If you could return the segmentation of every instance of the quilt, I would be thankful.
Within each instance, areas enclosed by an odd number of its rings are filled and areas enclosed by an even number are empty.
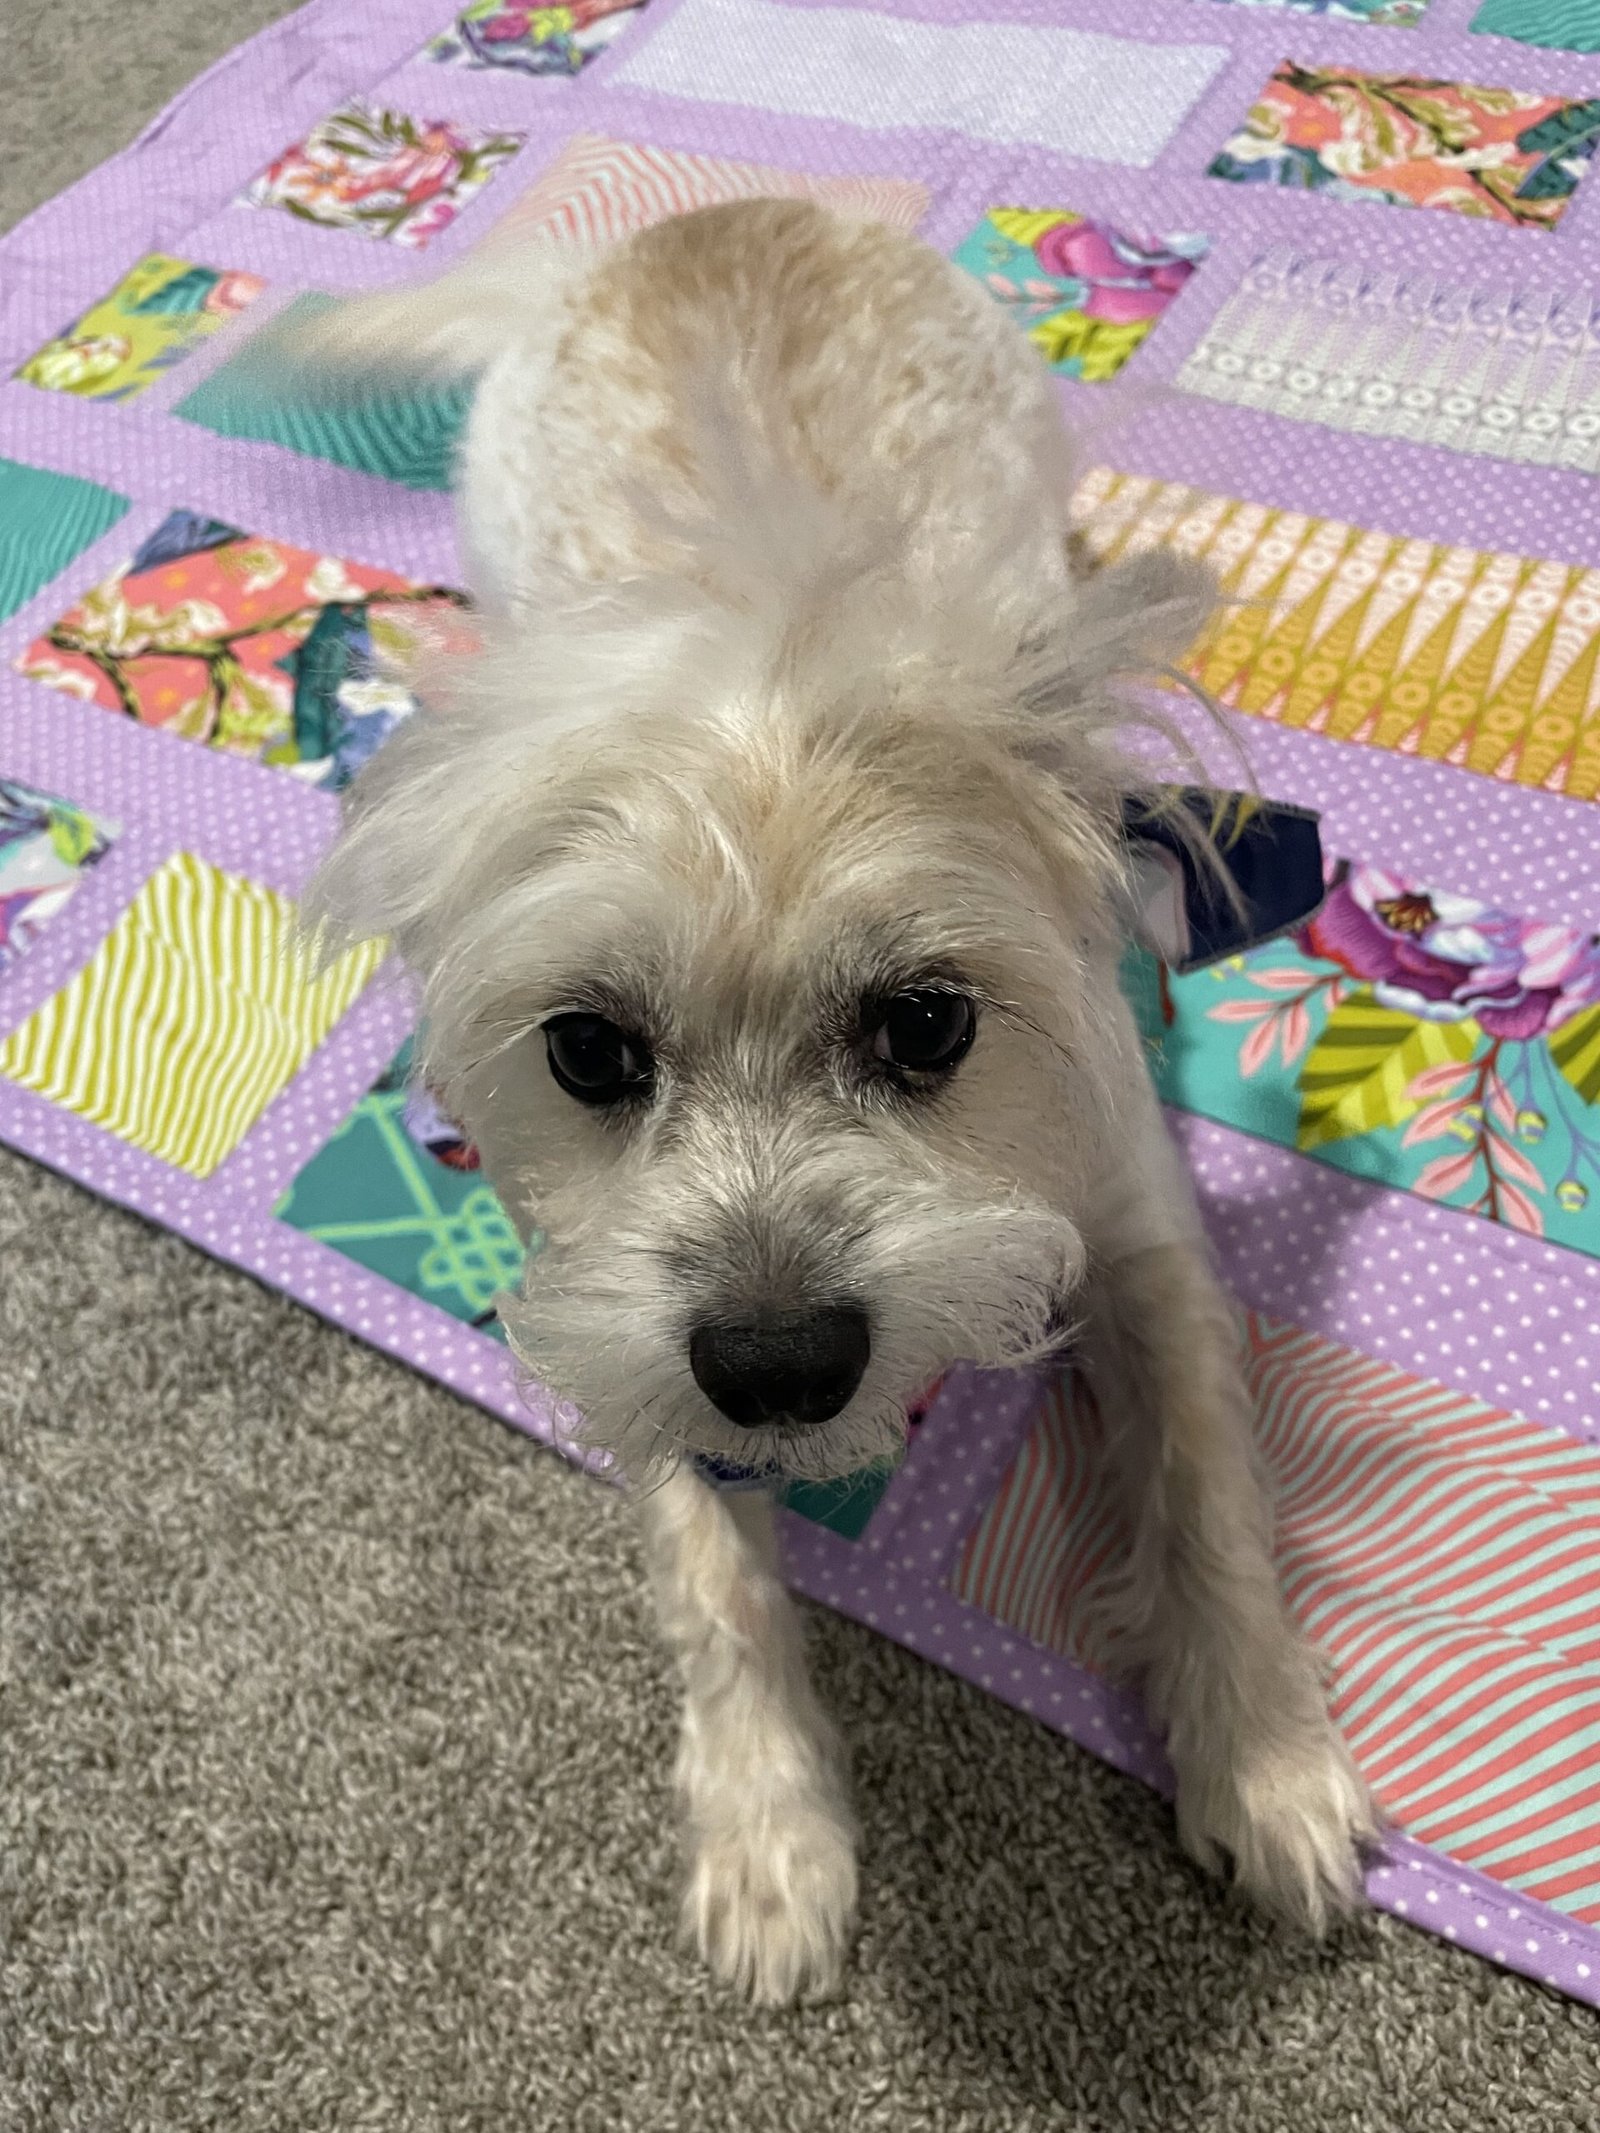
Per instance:
[[[1600,93],[1593,8],[1574,0],[940,0],[470,0],[314,0],[203,75],[137,142],[0,242],[0,1137],[255,1275],[537,1437],[557,1435],[554,1404],[516,1386],[493,1303],[521,1266],[518,1239],[459,1138],[407,1079],[411,996],[377,944],[317,975],[295,948],[295,901],[337,824],[340,790],[414,707],[392,657],[464,595],[447,486],[468,392],[382,387],[334,403],[251,365],[249,332],[290,307],[434,273],[508,222],[595,243],[701,204],[768,193],[822,199],[922,235],[1012,312],[1089,446],[1076,506],[1085,547],[1106,556],[1163,545],[1210,558],[1233,599],[1183,662],[1234,722],[1270,798],[1320,810],[1331,875],[1322,913],[1294,935],[1191,975],[1131,973],[1157,1081],[1236,1295],[1290,1604],[1328,1656],[1334,1709],[1391,1825],[1367,1884],[1374,1903],[1482,1956],[1600,2007],[1600,446]],[[1096,1479],[1097,1415],[1075,1381],[955,1371],[936,1394],[894,1479],[796,1494],[784,1516],[793,1583],[1159,1786],[1161,1751],[1097,1650],[1095,1596],[1122,1543]]]

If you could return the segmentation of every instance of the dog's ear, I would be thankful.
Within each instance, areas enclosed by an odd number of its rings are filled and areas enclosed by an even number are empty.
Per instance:
[[[1209,787],[1214,771],[1203,758],[1192,716],[1177,717],[1171,692],[1160,687],[1212,616],[1220,598],[1217,581],[1203,563],[1159,549],[1084,572],[1045,623],[1024,634],[1016,655],[1015,703],[1021,722],[1014,746],[1046,779],[1054,842],[1116,926],[1169,955],[1186,947],[1184,881],[1217,875],[1223,905],[1231,896],[1203,817],[1182,803],[1185,791]],[[1220,712],[1195,691],[1194,715],[1213,723],[1220,754],[1230,755],[1240,772],[1228,783],[1249,783],[1248,767]],[[1135,817],[1168,824],[1162,852],[1129,830]]]
[[[1209,783],[1191,721],[1175,718],[1172,695],[1157,685],[1174,678],[1174,663],[1192,643],[1216,609],[1220,591],[1210,571],[1200,562],[1161,549],[1107,565],[1073,581],[1069,594],[1042,617],[1035,615],[1017,631],[1008,691],[1014,720],[1013,747],[1052,780],[1109,835],[1119,837],[1125,803],[1162,785]],[[1225,749],[1240,756],[1221,714],[1194,691]]]
[[[1070,720],[1085,714],[1097,723],[1119,704],[1117,684],[1154,680],[1191,645],[1215,610],[1221,594],[1215,577],[1202,562],[1167,550],[1152,550],[1093,570],[1075,579],[1072,599],[1052,624],[1033,705],[1039,715]]]

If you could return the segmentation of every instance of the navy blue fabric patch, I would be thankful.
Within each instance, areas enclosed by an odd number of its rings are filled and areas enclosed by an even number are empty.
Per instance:
[[[1123,827],[1130,840],[1159,848],[1181,871],[1188,949],[1172,966],[1181,974],[1225,959],[1305,923],[1320,907],[1327,892],[1318,816],[1310,810],[1238,794],[1220,796],[1197,790],[1184,790],[1181,805],[1215,849],[1241,900],[1237,908],[1170,816],[1134,801],[1125,805]]]

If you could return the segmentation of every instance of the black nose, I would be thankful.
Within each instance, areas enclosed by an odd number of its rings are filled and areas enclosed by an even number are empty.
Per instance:
[[[813,1310],[770,1314],[743,1322],[702,1322],[690,1335],[690,1362],[697,1383],[722,1413],[739,1425],[749,1427],[780,1420],[807,1423],[826,1421],[844,1408],[858,1387],[870,1354],[870,1325],[865,1311],[851,1304]]]

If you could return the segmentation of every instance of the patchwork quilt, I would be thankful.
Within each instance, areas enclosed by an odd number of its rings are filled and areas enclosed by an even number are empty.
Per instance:
[[[248,332],[285,308],[435,272],[510,219],[568,241],[604,239],[702,203],[773,192],[828,200],[926,236],[1012,312],[1092,447],[1077,501],[1084,542],[1106,556],[1164,545],[1210,557],[1235,597],[1185,662],[1234,719],[1271,797],[1320,809],[1333,872],[1321,915],[1294,935],[1196,974],[1134,973],[1154,1069],[1244,1319],[1262,1457],[1278,1485],[1285,1589],[1330,1660],[1335,1710],[1393,1826],[1368,1882],[1373,1901],[1484,1956],[1600,2006],[1600,402],[1600,18],[1590,0],[891,0],[872,7],[796,0],[314,1],[206,74],[130,149],[12,232],[0,254],[0,1135],[548,1439],[551,1403],[516,1389],[492,1302],[520,1268],[518,1240],[455,1132],[406,1081],[411,997],[377,944],[315,976],[295,949],[294,902],[336,825],[340,789],[414,705],[396,676],[413,636],[463,600],[447,485],[467,393],[383,389],[335,403],[251,364]],[[1092,1602],[1122,1543],[1096,1479],[1097,1415],[1076,1383],[956,1372],[932,1402],[893,1481],[799,1496],[785,1522],[794,1582],[1158,1785],[1167,1773],[1133,1702],[1104,1677]]]

